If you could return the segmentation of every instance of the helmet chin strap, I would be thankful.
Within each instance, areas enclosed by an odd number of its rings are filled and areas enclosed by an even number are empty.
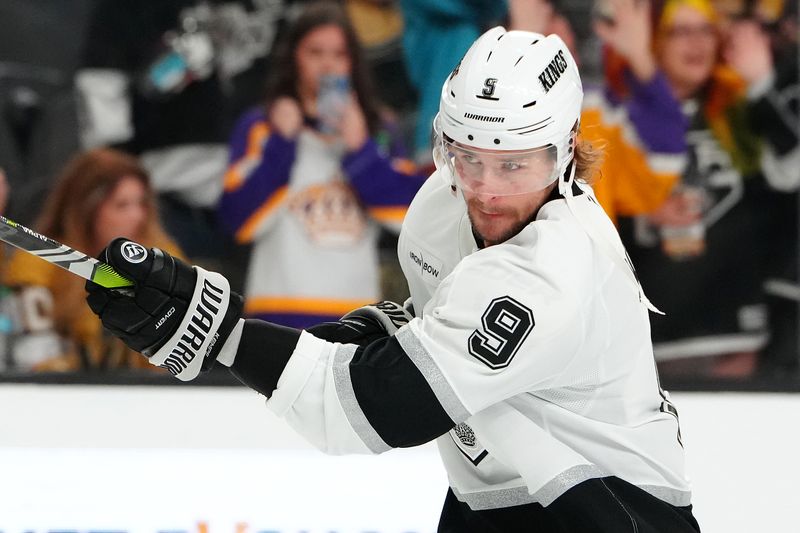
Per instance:
[[[572,186],[574,181],[575,171],[574,157],[568,163],[563,174],[559,179],[558,190],[559,188],[559,194],[564,197],[572,197],[573,193]]]
[[[449,170],[447,171],[450,172],[450,186],[449,184],[451,196],[457,197],[458,195],[458,189],[456,183],[455,178]]]

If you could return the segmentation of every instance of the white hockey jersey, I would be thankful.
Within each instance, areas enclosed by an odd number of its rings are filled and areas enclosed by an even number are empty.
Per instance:
[[[659,386],[652,353],[648,313],[628,278],[585,232],[562,199],[545,203],[534,222],[506,243],[478,250],[462,198],[456,198],[437,175],[427,182],[408,212],[399,243],[399,257],[420,318],[398,334],[406,351],[424,350],[434,356],[446,383],[472,416],[437,441],[455,493],[475,510],[534,502],[547,505],[570,487],[588,478],[611,475],[621,478],[678,507],[691,503],[677,421]],[[589,187],[573,201],[589,203],[602,218],[602,209],[592,201]],[[466,350],[468,343],[486,347]]]
[[[414,444],[397,437],[397,421],[415,409],[392,396],[392,388],[409,387],[400,376],[409,367],[423,377],[433,400],[416,414],[418,426],[429,425],[441,410],[453,422],[435,434],[454,494],[474,510],[501,508],[535,502],[547,506],[576,484],[595,477],[616,476],[675,506],[690,505],[690,488],[684,474],[684,458],[675,410],[659,387],[651,346],[648,312],[630,275],[587,232],[563,199],[549,201],[540,210],[536,219],[508,242],[478,250],[462,199],[453,196],[445,182],[434,175],[426,182],[409,209],[399,241],[400,262],[408,281],[417,317],[396,333],[383,352],[398,344],[388,372],[377,379],[359,364],[371,355],[358,346],[329,343],[303,333],[267,405],[320,448],[330,453],[380,453],[398,442]],[[574,200],[586,214],[613,229],[587,186]],[[407,399],[425,391],[404,390]],[[408,424],[403,431],[414,432],[414,424]]]

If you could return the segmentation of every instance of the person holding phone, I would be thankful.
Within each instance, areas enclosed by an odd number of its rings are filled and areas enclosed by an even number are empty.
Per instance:
[[[337,319],[347,311],[380,298],[378,239],[380,224],[397,232],[407,207],[426,177],[415,174],[396,133],[381,116],[354,31],[342,7],[325,2],[309,5],[289,27],[275,58],[266,103],[245,113],[239,120],[230,139],[230,162],[219,207],[220,218],[239,243],[253,243],[245,284],[245,315],[300,328],[324,320]]]

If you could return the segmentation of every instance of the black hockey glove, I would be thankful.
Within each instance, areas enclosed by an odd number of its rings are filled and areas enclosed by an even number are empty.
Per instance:
[[[242,297],[230,290],[229,283],[222,275],[188,265],[157,248],[147,249],[137,243],[117,237],[101,253],[100,258],[116,270],[134,281],[135,285],[131,292],[103,288],[90,281],[86,283],[87,301],[93,312],[99,316],[104,326],[131,348],[147,356],[152,364],[163,367],[183,381],[194,379],[201,371],[211,368],[224,344],[241,316],[243,303]]]
[[[413,317],[405,307],[387,300],[355,309],[344,316],[339,321],[322,323],[306,329],[316,337],[327,341],[351,344],[366,345],[376,340],[392,335],[401,327],[408,323]]]

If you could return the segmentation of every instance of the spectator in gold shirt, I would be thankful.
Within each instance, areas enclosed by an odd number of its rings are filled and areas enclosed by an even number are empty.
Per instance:
[[[175,245],[161,227],[148,174],[134,157],[112,149],[96,149],[78,155],[68,163],[47,200],[36,227],[38,232],[95,257],[113,237],[122,236],[181,255]],[[36,257],[17,250],[11,257],[4,276],[4,285],[15,287],[18,293],[33,289],[37,291],[36,329],[40,334],[44,326],[51,328],[49,334],[59,339],[58,344],[48,343],[48,349],[11,349],[16,369],[23,371],[55,371],[106,370],[126,368],[153,368],[116,339],[104,334],[100,321],[94,316],[84,302],[84,280]],[[21,315],[17,319],[23,334],[26,330],[25,318]],[[42,287],[48,290],[50,298],[41,299]],[[19,298],[21,305],[29,299]]]

